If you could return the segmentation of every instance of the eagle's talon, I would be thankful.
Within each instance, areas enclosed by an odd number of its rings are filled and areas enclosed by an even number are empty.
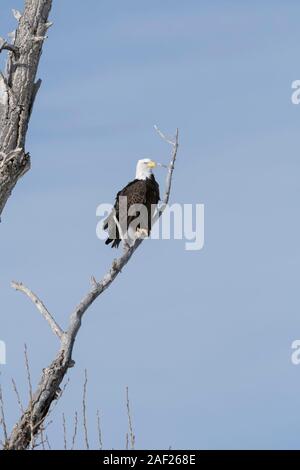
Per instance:
[[[136,233],[136,237],[139,238],[144,238],[148,237],[148,230],[143,228],[137,228]]]

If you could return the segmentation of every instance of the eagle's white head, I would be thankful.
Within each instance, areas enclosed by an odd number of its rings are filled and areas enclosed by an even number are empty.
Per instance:
[[[157,165],[158,164],[150,159],[147,158],[138,160],[136,168],[136,174],[135,178],[141,180],[145,180],[146,178],[150,178],[152,174],[152,169],[156,167]]]

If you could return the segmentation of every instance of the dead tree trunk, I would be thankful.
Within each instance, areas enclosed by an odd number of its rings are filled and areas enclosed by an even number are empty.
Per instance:
[[[25,145],[26,135],[35,97],[42,80],[35,81],[38,66],[47,30],[51,24],[47,21],[53,0],[26,0],[23,14],[15,10],[12,11],[18,23],[11,45],[1,38],[0,43],[0,52],[7,49],[8,55],[6,73],[0,75],[0,116],[1,120],[0,137],[0,217],[8,199],[17,182],[30,168],[30,159],[29,154],[25,152]]]

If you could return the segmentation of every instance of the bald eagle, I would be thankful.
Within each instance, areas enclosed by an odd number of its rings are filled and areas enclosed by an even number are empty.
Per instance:
[[[122,190],[117,193],[114,208],[104,222],[103,228],[108,232],[108,237],[105,243],[117,248],[122,240],[125,240],[128,245],[132,245],[136,238],[147,236],[150,234],[153,216],[157,205],[160,199],[159,186],[151,170],[156,167],[157,163],[149,159],[142,159],[137,162],[135,179],[127,184]]]

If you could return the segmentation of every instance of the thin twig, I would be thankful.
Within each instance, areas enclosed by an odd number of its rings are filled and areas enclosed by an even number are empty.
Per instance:
[[[24,413],[24,410],[20,397],[16,384],[13,378],[11,379],[12,381],[13,389],[16,395],[18,404],[19,404],[20,409],[21,413]]]
[[[46,435],[46,442],[48,446],[49,450],[51,450],[50,441],[49,443],[48,435]]]
[[[74,450],[75,442],[77,434],[78,424],[78,416],[77,411],[75,411],[74,424],[74,431],[72,439],[72,445],[71,450]]]
[[[45,431],[53,422],[51,419],[50,421],[45,424],[43,422],[43,430]]]
[[[126,390],[126,403],[128,420],[129,432],[130,438],[131,450],[134,450],[135,442],[135,437],[133,429],[131,413],[130,407],[129,396],[129,390],[127,385]]]
[[[63,423],[63,427],[64,443],[64,450],[67,450],[67,439],[66,424],[65,415],[63,412],[62,417]]]
[[[167,138],[163,132],[159,129],[157,125],[154,125],[154,129],[157,131],[161,138],[167,142],[168,143],[172,145],[175,145],[175,141],[173,141]]]
[[[36,449],[41,446],[42,448],[42,450],[46,450],[45,447],[45,445],[46,441],[44,440],[40,440],[39,442],[35,443],[34,448],[35,449]]]
[[[87,384],[88,379],[87,376],[87,371],[85,368],[85,378],[83,390],[83,420],[84,432],[85,442],[87,450],[89,450],[88,432],[87,425],[86,406],[86,402]]]
[[[45,444],[46,440],[45,442],[43,434],[44,430],[43,425],[40,427],[40,431],[41,439],[42,449],[45,450]]]
[[[29,363],[27,346],[25,343],[24,347],[24,351],[25,363],[27,374],[27,378],[29,389],[30,403],[29,407],[30,411],[30,448],[33,449],[34,447],[34,433],[33,412],[33,399],[32,386],[30,370]]]
[[[2,42],[0,46],[0,52],[1,54],[2,50],[6,50],[15,54],[16,57],[20,56],[19,55],[19,49],[13,45],[9,43],[1,38]]]
[[[8,440],[8,436],[6,423],[4,409],[4,402],[2,388],[1,381],[0,384],[0,423],[2,427],[3,431],[4,441],[4,446]],[[0,373],[0,379],[1,377],[1,371]]]
[[[97,424],[98,438],[99,446],[99,450],[101,450],[103,449],[102,434],[101,428],[100,413],[98,409],[97,410]]]
[[[32,402],[33,393],[32,392],[32,386],[30,370],[29,363],[27,346],[25,342],[24,347],[24,352],[25,362],[27,374],[27,379],[29,388],[30,400]]]
[[[175,166],[176,159],[179,145],[179,130],[177,129],[176,131],[175,140],[174,142],[167,140],[160,130],[160,134],[162,134],[162,138],[165,140],[173,147],[171,160],[169,166],[168,165],[168,170],[166,178],[165,187],[166,188],[164,197],[162,203],[154,217],[153,224],[155,223],[162,214],[166,207],[169,201],[170,196],[171,188],[173,173]]]
[[[60,339],[62,339],[64,332],[56,322],[43,303],[38,297],[38,296],[31,291],[31,290],[21,283],[20,283],[13,281],[11,284],[12,287],[18,291],[22,292],[27,295],[30,299],[35,305],[39,311],[46,320],[50,326],[52,330],[59,338]]]

